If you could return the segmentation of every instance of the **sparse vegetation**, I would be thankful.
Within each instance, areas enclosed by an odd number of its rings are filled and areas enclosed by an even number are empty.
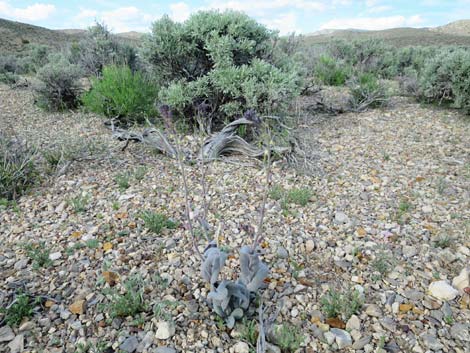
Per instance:
[[[33,269],[37,269],[46,267],[51,266],[52,262],[49,257],[50,251],[47,245],[43,241],[38,243],[29,243],[24,246],[25,251],[28,258],[32,260]]]
[[[276,327],[275,331],[276,343],[279,347],[283,353],[293,353],[299,349],[304,340],[304,336],[301,332],[299,328],[295,326],[287,324],[283,324]]]
[[[86,211],[88,204],[90,200],[90,196],[85,193],[81,194],[68,199],[68,205],[73,209],[75,213],[82,213]]]
[[[350,80],[348,84],[351,92],[350,105],[354,111],[362,111],[368,108],[374,108],[381,107],[387,104],[388,99],[385,87],[382,82],[377,79],[372,73],[362,73]]]
[[[31,299],[29,295],[24,293],[19,293],[12,304],[5,308],[0,308],[0,314],[3,314],[3,319],[7,325],[12,326],[17,326],[22,322],[24,318],[29,318],[33,316],[33,311],[34,307],[38,302],[38,300]]]
[[[0,132],[0,197],[9,200],[14,200],[29,189],[32,185],[36,184],[39,178],[39,174],[35,163],[37,154],[35,150],[31,148],[17,138],[18,137],[8,136]]]
[[[346,321],[353,315],[358,313],[362,307],[364,303],[364,301],[361,295],[358,291],[354,289],[343,292],[339,292],[335,290],[330,289],[320,300],[322,310],[328,318],[339,318]]]
[[[134,316],[139,313],[144,312],[148,309],[144,297],[144,288],[145,284],[143,280],[140,276],[134,275],[127,279],[122,285],[124,293],[117,291],[114,287],[107,290],[105,292],[109,299],[109,303],[106,308],[106,312],[110,315],[111,318],[120,317]]]
[[[160,234],[163,229],[173,229],[177,227],[176,223],[161,213],[157,213],[149,211],[146,211],[142,213],[141,217],[145,224],[145,227],[149,229],[152,232],[156,234]]]

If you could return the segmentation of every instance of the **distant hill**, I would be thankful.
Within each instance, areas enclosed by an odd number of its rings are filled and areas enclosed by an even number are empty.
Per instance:
[[[441,33],[449,34],[451,35],[470,36],[470,20],[461,20],[453,22],[452,22],[446,25],[430,29],[432,30]]]
[[[369,31],[353,29],[344,30],[326,29],[305,36],[306,44],[323,44],[335,39],[343,39],[347,40],[375,38],[384,40],[396,46],[423,45],[461,45],[470,46],[470,20],[460,20],[440,27],[432,28],[399,28],[376,31]],[[79,41],[87,31],[83,29],[72,29],[54,30],[10,20],[0,19],[0,53],[17,53],[26,50],[29,43],[49,45],[56,48],[61,48],[73,42]],[[133,31],[115,34],[125,42],[138,47],[142,41],[143,33]]]
[[[454,22],[445,26],[434,28],[398,28],[375,31],[368,31],[351,29],[345,30],[326,30],[318,32],[305,36],[305,39],[308,44],[325,44],[332,40],[337,39],[351,40],[358,39],[382,39],[398,47],[414,45],[455,45],[470,46],[470,20],[464,20],[462,21]]]
[[[65,47],[69,44],[78,41],[84,37],[87,31],[83,29],[73,29],[53,30],[38,26],[2,19],[0,19],[0,53],[16,53],[21,52],[27,49],[29,43],[47,45],[59,49]],[[139,45],[143,34],[136,32],[127,32],[115,35],[123,40],[122,41],[135,46]]]

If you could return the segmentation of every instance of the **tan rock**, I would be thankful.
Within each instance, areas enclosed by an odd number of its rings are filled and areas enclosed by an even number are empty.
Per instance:
[[[83,314],[85,311],[85,300],[77,300],[69,306],[69,310],[74,314],[79,315]]]

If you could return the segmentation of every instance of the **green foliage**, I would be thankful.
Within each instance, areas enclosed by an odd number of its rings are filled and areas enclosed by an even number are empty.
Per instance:
[[[31,301],[29,296],[23,293],[16,296],[15,301],[7,308],[0,308],[0,311],[4,316],[5,323],[10,326],[16,326],[20,324],[24,318],[28,318],[33,316],[34,302]]]
[[[155,114],[154,102],[158,92],[157,87],[148,80],[142,73],[138,72],[133,73],[129,67],[123,66],[108,66],[103,69],[102,77],[92,79],[92,89],[81,97],[85,107],[94,112],[105,115],[107,117],[117,118],[122,122],[144,122],[146,117],[150,117]]]
[[[105,66],[114,65],[122,66],[125,65],[129,67],[133,70],[137,67],[137,58],[135,49],[128,45],[123,43],[117,37],[112,34],[104,24],[97,23],[89,28],[85,37],[77,43],[72,43],[69,52],[69,60],[83,69],[85,74],[99,76]]]
[[[293,203],[302,206],[306,206],[310,200],[313,195],[312,191],[310,189],[306,188],[295,188],[290,190],[289,190],[286,195],[286,201],[289,203]]]
[[[419,95],[425,102],[441,104],[447,104],[460,109],[470,115],[470,51],[462,48],[446,48],[439,51],[435,56],[430,58],[425,62],[424,69],[421,71],[419,79]]]
[[[293,353],[299,349],[301,345],[304,341],[304,336],[301,332],[299,328],[295,326],[287,324],[282,324],[275,328],[275,342],[279,347],[283,353]]]
[[[23,66],[23,71],[26,73],[32,72],[36,72],[44,66],[49,63],[49,56],[52,50],[49,46],[38,44],[30,44],[27,56],[22,60]]]
[[[32,260],[33,269],[37,269],[50,266],[52,262],[49,257],[50,253],[49,249],[43,241],[39,243],[29,243],[24,246],[26,252],[26,256]]]
[[[394,259],[389,252],[382,249],[382,250],[378,251],[375,258],[370,264],[374,271],[378,273],[380,275],[372,277],[375,281],[380,279],[391,271],[395,263]]]
[[[115,181],[118,185],[119,189],[122,191],[124,191],[130,187],[130,174],[127,172],[123,172],[125,173],[121,173],[115,176]]]
[[[40,83],[34,87],[36,95],[36,100],[38,105],[46,110],[57,111],[74,108],[78,105],[81,88],[78,81],[81,76],[81,69],[76,65],[71,64],[63,57],[59,55],[55,57],[52,61],[40,69],[37,74],[37,78]]]
[[[434,247],[445,248],[451,247],[450,246],[452,242],[452,238],[448,235],[441,235],[441,236],[437,238],[434,242]]]
[[[111,318],[133,316],[139,313],[147,310],[147,305],[144,300],[144,286],[145,284],[142,278],[138,276],[132,276],[122,284],[125,293],[118,292],[115,288],[110,288],[106,293],[109,297],[110,301],[107,307],[107,311]]]
[[[251,349],[256,347],[258,335],[257,324],[256,320],[249,320],[245,318],[244,318],[241,323],[239,327],[239,331],[240,339],[241,339],[250,345]]]
[[[293,65],[274,65],[270,57],[273,52],[273,43],[278,36],[242,13],[230,11],[224,12],[209,11],[196,13],[183,23],[175,23],[167,16],[153,24],[152,34],[148,37],[144,46],[144,54],[163,87],[160,92],[159,99],[162,103],[168,104],[181,116],[191,120],[200,112],[202,104],[210,110],[203,113],[209,115],[214,123],[220,123],[240,115],[249,108],[253,108],[262,113],[277,111],[285,107],[300,91],[300,81]]]
[[[176,229],[177,224],[164,215],[162,214],[149,211],[146,211],[142,213],[141,217],[144,222],[146,227],[151,231],[156,234],[160,234],[163,229]]]
[[[2,73],[0,71],[0,82],[4,83],[8,85],[12,85],[16,84],[19,80],[20,78],[19,76],[15,74],[10,72],[6,72]]]
[[[345,65],[331,57],[323,55],[317,60],[314,70],[314,77],[320,82],[326,85],[335,86],[341,86],[345,84],[351,73],[351,69]]]
[[[331,289],[320,299],[321,308],[325,315],[329,318],[340,318],[346,321],[354,314],[358,314],[364,303],[364,301],[358,290],[350,290],[342,293]]]
[[[374,108],[381,107],[387,104],[388,100],[386,89],[382,82],[377,79],[372,73],[362,73],[350,80],[348,84],[351,93],[350,104],[353,110],[358,111],[362,111],[368,108]]]
[[[87,207],[88,204],[90,200],[90,196],[88,194],[84,193],[79,195],[78,195],[67,200],[68,205],[73,209],[75,213],[82,213],[86,211]]]
[[[36,151],[32,149],[17,139],[8,136],[0,132],[0,198],[4,198],[8,200],[13,200],[25,192],[26,190],[37,182],[39,177],[35,164],[36,156]]]

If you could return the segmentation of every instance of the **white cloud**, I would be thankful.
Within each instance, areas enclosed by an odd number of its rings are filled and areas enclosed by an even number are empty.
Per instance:
[[[295,32],[298,33],[301,31],[297,28],[297,18],[295,14],[291,12],[286,14],[280,15],[278,17],[262,18],[261,17],[260,22],[267,26],[269,28],[279,30],[280,34],[283,35]]]
[[[180,2],[176,3],[170,4],[170,8],[171,12],[170,16],[173,20],[178,22],[182,22],[189,18],[189,16],[191,12],[189,5],[184,2]]]
[[[28,6],[24,8],[18,8],[11,6],[9,2],[5,1],[0,1],[0,16],[8,18],[15,20],[24,21],[37,21],[46,19],[56,11],[55,5],[50,4],[36,3]]]
[[[149,30],[150,24],[152,21],[156,20],[156,17],[148,14],[137,8],[133,6],[124,7],[118,8],[114,10],[102,12],[97,17],[100,22],[104,22],[113,32],[118,32],[139,31],[146,32]]]
[[[320,29],[354,29],[375,30],[379,30],[398,27],[409,26],[413,27],[423,22],[423,18],[419,15],[415,15],[408,18],[401,16],[377,17],[364,17],[348,19],[334,19],[327,22],[321,25]]]
[[[224,10],[229,9],[251,13],[257,13],[255,12],[287,8],[291,9],[293,8],[306,11],[322,11],[326,9],[325,3],[321,1],[295,0],[271,0],[273,1],[265,0],[254,1],[246,0],[233,0],[231,1],[213,1],[207,6],[210,8]]]
[[[388,11],[393,9],[393,7],[391,6],[385,5],[382,5],[378,6],[373,6],[368,9],[367,12],[372,14],[375,13],[380,13]]]
[[[98,14],[99,13],[95,10],[87,9],[81,9],[79,13],[75,16],[76,21],[85,20],[96,17]]]

